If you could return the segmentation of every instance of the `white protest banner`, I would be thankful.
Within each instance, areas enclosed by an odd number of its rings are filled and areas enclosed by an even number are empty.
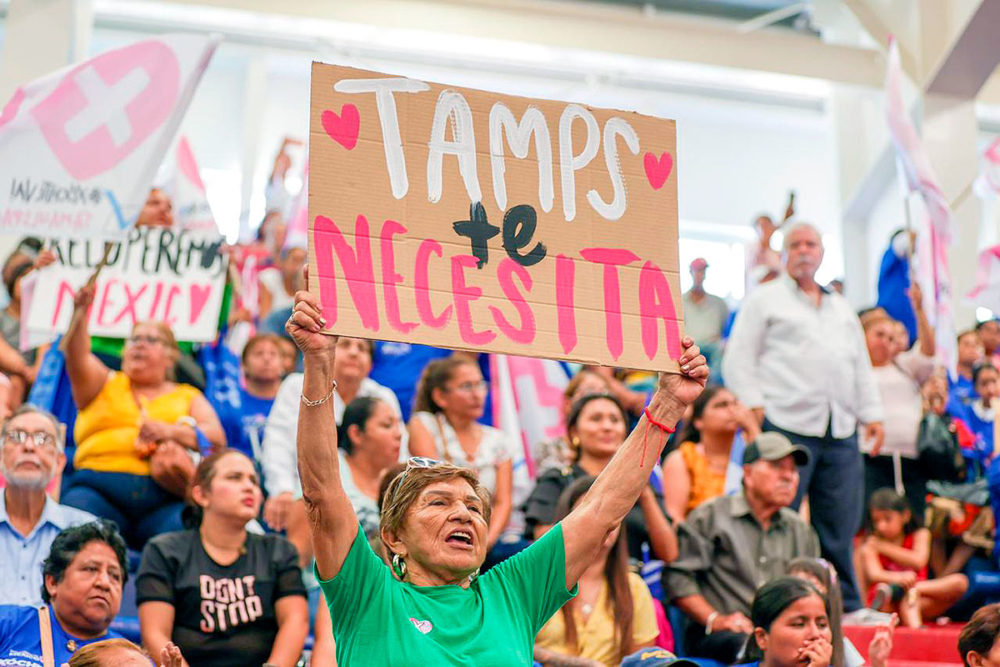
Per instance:
[[[95,298],[89,315],[89,332],[93,335],[126,338],[136,321],[163,321],[169,324],[178,340],[196,342],[212,341],[216,338],[227,269],[227,258],[219,252],[222,240],[218,234],[146,227],[131,229],[124,241],[114,244],[107,264],[97,279]],[[27,317],[29,332],[65,333],[70,321],[75,291],[88,280],[103,255],[104,243],[94,240],[55,239],[51,244],[58,261],[39,272]]]
[[[156,172],[169,147],[201,77],[220,39],[216,36],[165,35],[104,53],[85,62],[62,69],[18,88],[0,115],[0,233],[58,237],[121,238],[141,210]]]

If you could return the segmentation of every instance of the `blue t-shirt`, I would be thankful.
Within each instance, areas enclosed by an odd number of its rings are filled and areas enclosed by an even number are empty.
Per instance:
[[[451,350],[416,344],[384,341],[376,341],[372,361],[371,379],[392,390],[398,398],[404,423],[409,420],[415,396],[416,385],[424,368],[430,361],[448,356],[453,352]]]
[[[0,605],[0,667],[42,667],[43,661],[37,608],[29,606]],[[51,607],[49,613],[51,622],[54,657],[54,664],[58,666],[66,663],[77,649],[88,644],[106,639],[121,638],[121,635],[109,630],[106,634],[99,638],[84,640],[73,637],[62,629]]]
[[[949,401],[947,407],[948,412],[953,416],[968,422],[967,414],[971,403],[978,396],[976,396],[972,380],[959,375],[954,382],[949,376]]]
[[[254,441],[259,451],[267,418],[274,402],[274,398],[262,398],[252,395],[244,388],[239,389],[239,407],[230,402],[215,406],[224,430],[228,446],[238,450],[255,460]]]

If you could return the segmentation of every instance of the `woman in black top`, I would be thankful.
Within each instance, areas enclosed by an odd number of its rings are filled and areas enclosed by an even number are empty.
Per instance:
[[[622,406],[616,398],[606,393],[585,394],[574,402],[567,417],[567,435],[575,459],[571,466],[546,470],[538,479],[535,487],[525,505],[526,539],[539,539],[555,522],[556,504],[561,494],[575,480],[585,476],[597,476],[605,468],[628,434],[628,419]],[[625,520],[630,558],[642,562],[642,543],[648,543],[652,557],[668,563],[674,560],[678,553],[677,536],[666,515],[662,495],[647,484],[639,499]]]
[[[308,630],[308,612],[297,552],[292,544],[280,536],[250,534],[245,524],[259,514],[262,497],[254,465],[243,453],[230,449],[208,456],[198,467],[192,485],[196,528],[160,535],[147,543],[137,579],[137,597],[143,645],[154,656],[171,640],[179,646],[189,664],[246,667],[265,664],[292,667],[300,657]]]

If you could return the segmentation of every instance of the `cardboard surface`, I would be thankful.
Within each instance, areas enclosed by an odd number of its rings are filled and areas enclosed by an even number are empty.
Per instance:
[[[655,370],[676,370],[683,317],[678,269],[676,136],[674,122],[626,112],[449,87],[362,70],[315,63],[312,72],[309,199],[311,288],[319,293],[330,332],[353,336]]]
[[[223,239],[216,233],[175,231],[147,227],[131,229],[128,237],[111,251],[108,264],[100,273],[89,318],[90,335],[128,338],[136,321],[167,321],[179,341],[206,342],[216,339],[225,283],[228,258],[218,252]],[[36,334],[51,336],[66,331],[72,315],[74,292],[88,280],[103,255],[104,242],[60,239],[52,241],[52,249],[57,258],[56,262],[38,272],[27,314],[30,336],[37,344]]]

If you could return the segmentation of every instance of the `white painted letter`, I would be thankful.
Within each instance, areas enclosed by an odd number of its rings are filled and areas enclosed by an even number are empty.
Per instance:
[[[575,171],[583,168],[597,155],[600,131],[595,117],[583,106],[576,104],[568,104],[560,118],[559,131],[560,165],[564,214],[566,221],[572,221],[575,217]],[[572,128],[573,121],[578,118],[584,120],[587,128],[587,138],[583,151],[578,155],[573,155]]]
[[[588,201],[597,213],[608,220],[619,220],[624,214],[627,207],[627,194],[624,184],[617,149],[616,136],[621,135],[632,154],[637,154],[639,150],[639,139],[633,128],[623,119],[615,117],[607,121],[605,125],[603,139],[605,158],[608,171],[613,187],[613,199],[611,204],[606,204],[596,189],[590,190],[587,195]]]
[[[393,92],[420,92],[428,90],[429,86],[421,81],[405,78],[380,78],[378,79],[343,79],[334,85],[334,91],[345,93],[375,93],[380,122],[387,169],[389,175],[392,193],[397,200],[403,198],[408,192],[408,181],[396,108]]]
[[[503,137],[505,129],[512,154],[517,158],[523,159],[527,157],[531,136],[534,132],[535,144],[539,176],[539,200],[542,210],[546,212],[551,211],[554,197],[553,191],[552,158],[550,137],[544,116],[538,108],[530,107],[526,110],[519,124],[510,110],[502,102],[497,102],[490,110],[490,146],[494,194],[499,208],[504,211],[507,207]]]
[[[477,173],[475,138],[471,110],[467,101],[461,93],[445,90],[440,95],[437,102],[428,147],[427,180],[429,201],[435,203],[439,201],[442,193],[442,169],[443,155],[447,153],[457,156],[461,175],[471,202],[480,202],[482,198]],[[446,124],[451,120],[453,140],[449,141],[445,139]]]

